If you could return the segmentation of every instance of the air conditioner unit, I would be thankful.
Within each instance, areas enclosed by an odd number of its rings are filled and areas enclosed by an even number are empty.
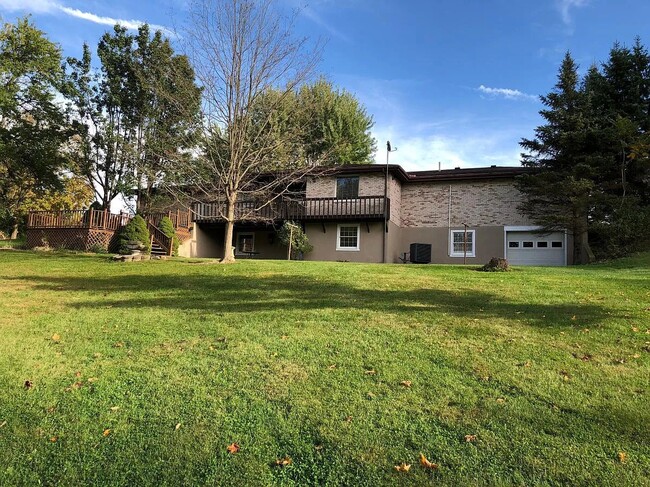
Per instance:
[[[410,243],[410,261],[413,263],[427,264],[431,262],[431,244],[417,243]]]

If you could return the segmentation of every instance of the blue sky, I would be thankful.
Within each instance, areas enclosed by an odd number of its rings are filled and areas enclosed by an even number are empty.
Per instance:
[[[277,0],[283,7],[301,7],[296,26],[298,34],[327,40],[319,71],[339,86],[355,94],[375,120],[374,134],[378,141],[377,162],[385,162],[385,141],[389,140],[399,149],[391,155],[391,162],[399,163],[409,170],[443,168],[501,165],[519,165],[519,139],[533,136],[533,128],[540,124],[538,95],[548,93],[553,87],[561,58],[568,49],[584,71],[593,63],[604,61],[614,41],[630,45],[638,34],[646,45],[650,45],[650,0],[281,0]],[[0,0],[0,13],[6,22],[30,12],[36,25],[62,46],[65,55],[79,56],[83,41],[95,46],[101,34],[116,20],[132,27],[143,21],[171,30],[181,23],[188,3],[184,0],[141,1],[119,0],[108,2],[93,0]]]

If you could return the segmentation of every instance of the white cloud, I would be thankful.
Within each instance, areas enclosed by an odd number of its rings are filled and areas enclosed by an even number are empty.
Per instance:
[[[571,10],[574,8],[579,8],[588,5],[590,0],[556,0],[556,5],[561,15],[563,23],[568,26],[572,24]]]
[[[503,88],[492,88],[481,85],[476,89],[480,92],[494,97],[502,97],[506,99],[513,100],[519,100],[523,99],[532,100],[537,100],[538,96],[527,94],[515,89]]]
[[[90,12],[85,12],[78,9],[74,9],[50,0],[0,0],[0,9],[11,11],[26,11],[34,13],[53,13],[60,12],[73,17],[99,24],[112,26],[118,24],[130,29],[134,30],[144,24],[144,21],[136,20],[127,20],[97,15]],[[151,30],[160,30],[168,34],[173,34],[170,30],[163,26],[154,24],[150,24]]]
[[[60,10],[68,15],[95,23],[99,24],[112,26],[118,24],[128,29],[136,30],[146,22],[138,20],[128,20],[120,19],[104,16],[99,16],[88,12],[84,12],[80,10],[62,6],[58,6],[59,10]],[[168,34],[172,32],[163,26],[153,24],[149,24],[152,30],[160,30]]]
[[[401,165],[405,170],[437,170],[439,162],[442,169],[484,167],[492,165],[505,166],[520,166],[519,132],[495,129],[493,132],[465,130],[459,133],[439,133],[416,135],[408,135],[395,127],[378,127],[372,132],[377,141],[378,150],[375,156],[375,162],[385,165],[386,159],[385,141],[390,140],[393,147],[397,147],[397,151],[390,154],[390,162]]]

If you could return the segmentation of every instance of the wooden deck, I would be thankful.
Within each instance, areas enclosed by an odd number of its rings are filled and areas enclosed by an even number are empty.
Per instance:
[[[115,214],[105,210],[86,210],[34,211],[29,213],[27,223],[27,246],[31,248],[45,246],[75,250],[88,251],[98,246],[107,250],[115,250],[117,233],[132,219],[131,215],[124,213]],[[172,212],[144,214],[144,218],[147,222],[152,239],[160,245],[168,255],[172,255],[173,239],[164,235],[158,228],[163,217],[169,217],[181,242],[189,238],[192,221],[189,210]]]
[[[237,202],[235,210],[235,218],[239,221],[267,221],[284,220],[307,221],[346,220],[381,220],[384,216],[384,209],[389,215],[390,209],[390,200],[380,196],[369,196],[352,199],[320,198],[308,198],[300,200],[282,201],[264,205],[253,202]],[[224,221],[226,207],[224,202],[213,202],[211,203],[197,203],[192,206],[193,220],[197,222],[215,222]]]

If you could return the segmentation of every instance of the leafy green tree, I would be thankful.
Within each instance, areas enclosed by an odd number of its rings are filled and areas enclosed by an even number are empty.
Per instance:
[[[253,121],[251,131],[265,131],[271,139],[279,141],[273,148],[274,160],[278,167],[292,167],[309,165],[315,162],[324,166],[371,163],[377,145],[370,133],[374,122],[360,103],[353,95],[344,90],[338,90],[327,80],[321,79],[312,84],[306,84],[295,90],[283,95],[282,91],[275,89],[269,89],[259,97],[253,109]]]
[[[25,17],[14,24],[6,23],[0,31],[0,213],[13,228],[12,232],[15,239],[24,202],[33,192],[61,188],[61,170],[67,165],[66,144],[70,135],[64,108],[54,100],[63,80],[60,49],[52,42]]]
[[[370,132],[374,124],[372,118],[358,100],[350,93],[344,90],[335,89],[331,82],[321,79],[313,84],[302,86],[296,96],[296,116],[292,117],[297,123],[300,130],[300,142],[304,149],[307,160],[318,160],[324,158],[323,165],[363,164],[371,163],[377,144]]]

